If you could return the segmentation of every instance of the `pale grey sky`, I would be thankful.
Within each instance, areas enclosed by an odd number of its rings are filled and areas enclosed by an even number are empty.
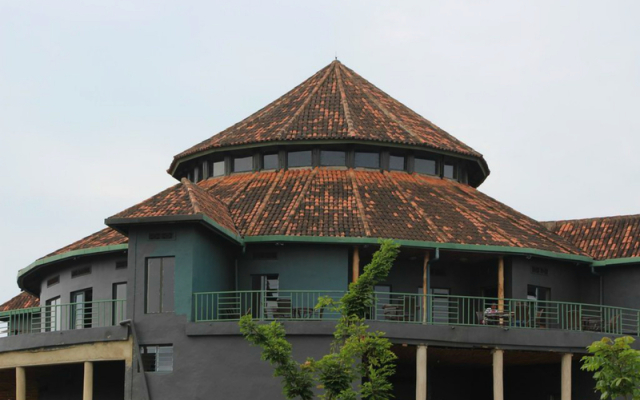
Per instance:
[[[16,272],[36,259],[102,228],[104,219],[176,182],[165,172],[173,155],[251,114],[332,61],[335,52],[343,63],[484,155],[493,173],[479,189],[533,218],[544,220],[640,213],[640,1],[476,1],[375,1],[371,0],[279,1],[35,1],[0,0],[0,204],[1,222],[0,303],[18,293]]]

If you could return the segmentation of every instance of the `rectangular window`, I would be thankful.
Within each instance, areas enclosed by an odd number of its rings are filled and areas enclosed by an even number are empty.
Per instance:
[[[202,173],[202,178],[203,180],[208,178],[209,176],[209,172],[208,163],[209,162],[205,161],[201,163]]]
[[[225,162],[223,161],[216,161],[218,162],[213,162],[212,169],[212,176],[214,177],[223,176],[225,173]]]
[[[146,277],[146,313],[166,313],[174,311],[174,281],[175,257],[163,257],[161,258],[151,258],[147,259]]]
[[[173,372],[173,345],[141,345],[140,350],[144,371],[149,372]]]
[[[289,152],[287,155],[287,165],[289,168],[298,167],[312,166],[312,153],[309,149],[309,151],[305,151]]]
[[[56,297],[46,301],[44,306],[46,306],[44,311],[45,315],[44,330],[47,331],[61,331],[61,301],[60,297]]]
[[[193,176],[193,182],[199,182],[200,178],[200,168],[196,166],[194,169]]]
[[[455,166],[452,164],[445,164],[444,167],[443,171],[443,175],[445,178],[452,179],[456,179],[456,171],[457,173]]]
[[[85,266],[87,267],[77,268],[79,269],[72,270],[71,275],[72,278],[74,278],[91,274],[91,266]]]
[[[278,169],[278,154],[266,154],[264,155],[263,156],[263,169],[266,170],[274,170]]]
[[[343,151],[326,151],[322,150],[320,154],[320,165],[325,166],[346,166],[346,153]]]
[[[126,320],[126,311],[127,283],[113,283],[112,296],[113,300],[114,300],[112,308],[112,324],[117,325],[121,321]]]
[[[405,162],[405,158],[404,156],[400,156],[390,155],[389,164],[390,171],[391,170],[404,171],[406,167]]]
[[[235,158],[233,160],[233,172],[243,172],[252,171],[253,167],[253,159],[252,155],[247,157]]]
[[[92,289],[87,289],[71,293],[71,299],[72,303],[71,312],[71,323],[70,325],[71,329],[75,329],[90,328],[92,324],[93,309],[92,304]]]
[[[55,285],[59,283],[60,281],[60,276],[58,275],[56,276],[51,278],[47,280],[47,287],[50,287]]]
[[[359,152],[355,152],[355,168],[367,168],[378,169],[380,164],[379,157],[379,153]]]
[[[437,173],[437,164],[435,160],[425,159],[419,158],[415,158],[414,165],[414,171],[421,174],[436,175]]]

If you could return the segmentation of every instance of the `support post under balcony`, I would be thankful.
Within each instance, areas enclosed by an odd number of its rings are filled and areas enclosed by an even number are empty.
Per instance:
[[[492,354],[493,358],[493,400],[504,400],[503,368],[503,361],[504,351],[499,349],[495,349]]]
[[[416,362],[416,400],[427,400],[427,345],[417,345]]]
[[[504,277],[504,257],[500,255],[498,265],[498,310],[502,313],[504,310],[504,300],[505,296]]]
[[[26,372],[24,367],[16,367],[16,400],[26,400]]]
[[[571,400],[572,378],[571,363],[572,365],[572,354],[563,354],[561,362],[561,400]]]
[[[356,282],[359,278],[360,262],[359,247],[354,245],[353,249],[352,268],[352,282]]]
[[[84,371],[83,394],[83,400],[93,400],[93,389],[94,371],[94,367],[92,362],[84,362]]]

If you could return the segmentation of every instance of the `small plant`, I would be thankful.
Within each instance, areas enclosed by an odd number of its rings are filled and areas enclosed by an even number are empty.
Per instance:
[[[587,348],[592,355],[582,357],[582,370],[594,372],[593,378],[596,382],[595,389],[601,393],[601,399],[614,399],[618,398],[640,400],[640,351],[632,349],[631,344],[635,341],[632,337],[626,336],[613,340],[607,337],[595,342]]]
[[[391,344],[382,332],[370,332],[365,322],[366,313],[373,305],[374,286],[386,279],[399,251],[399,246],[390,240],[380,240],[380,247],[357,281],[350,284],[348,291],[338,303],[327,297],[321,297],[315,309],[328,308],[341,314],[336,326],[330,352],[318,361],[310,358],[300,365],[292,357],[292,346],[286,339],[286,333],[282,325],[275,321],[267,325],[258,325],[249,314],[240,319],[240,330],[249,342],[262,348],[262,359],[268,362],[275,367],[274,376],[282,378],[283,392],[287,399],[311,400],[314,395],[312,388],[316,387],[322,391],[321,398],[327,400],[353,400],[357,399],[378,400],[386,400],[392,398],[392,386],[388,379],[395,373],[395,355],[391,350]]]

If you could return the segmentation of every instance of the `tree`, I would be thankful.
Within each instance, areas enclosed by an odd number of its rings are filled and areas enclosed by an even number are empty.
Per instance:
[[[613,340],[606,337],[593,343],[587,349],[592,355],[582,357],[582,370],[593,372],[596,383],[595,389],[601,393],[601,399],[613,399],[620,398],[636,400],[640,399],[640,351],[632,349],[631,345],[634,341],[633,337],[625,336]]]
[[[384,332],[371,332],[365,322],[366,313],[373,305],[374,286],[386,279],[399,251],[399,246],[390,240],[380,240],[381,247],[374,255],[371,263],[366,266],[358,280],[350,284],[348,292],[337,302],[327,297],[320,297],[316,309],[328,308],[340,314],[340,318],[335,328],[334,337],[329,354],[318,360],[310,358],[300,365],[292,358],[292,346],[286,339],[286,333],[282,325],[276,321],[266,325],[261,325],[255,322],[250,315],[243,316],[239,322],[241,332],[250,343],[262,347],[262,359],[268,362],[275,367],[274,376],[282,378],[283,392],[287,399],[296,399],[309,400],[313,398],[313,388],[316,387],[324,391],[320,397],[326,400],[354,400],[358,398],[370,400],[386,400],[392,398],[392,386],[388,379],[395,373],[395,355],[391,350],[391,343],[384,336]],[[363,384],[354,385],[362,380]]]

